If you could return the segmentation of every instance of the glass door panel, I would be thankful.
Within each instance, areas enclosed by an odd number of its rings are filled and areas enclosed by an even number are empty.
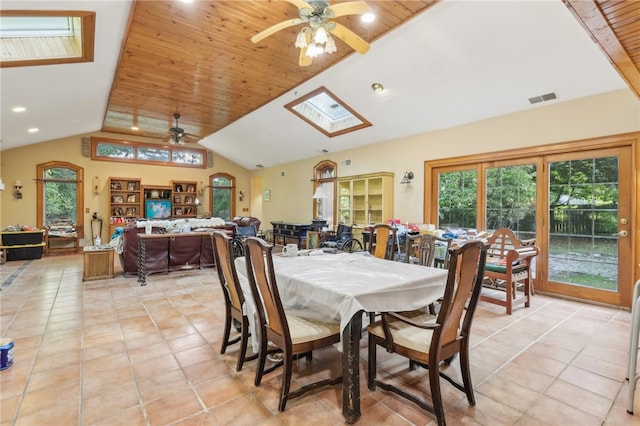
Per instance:
[[[630,268],[630,238],[617,235],[624,223],[630,222],[630,190],[631,174],[630,161],[631,155],[627,148],[621,148],[578,154],[570,154],[549,157],[548,168],[547,255],[546,259],[547,283],[542,285],[544,290],[614,304],[622,304],[621,291],[629,293]]]

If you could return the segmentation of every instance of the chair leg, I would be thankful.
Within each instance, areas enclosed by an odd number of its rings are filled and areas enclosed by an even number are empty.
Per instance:
[[[232,320],[229,306],[227,305],[226,309],[225,318],[224,332],[221,344],[220,354],[224,354],[228,345],[230,344],[229,341]]]
[[[513,297],[515,296],[513,292],[513,287],[514,283],[512,282],[511,277],[507,277],[505,285],[506,297],[505,296],[506,306],[506,311],[507,315],[511,315],[512,313],[512,305]]]
[[[254,383],[255,386],[259,386],[264,372],[265,365],[267,352],[268,352],[267,347],[267,340],[266,335],[262,332],[260,340],[260,346],[258,356],[258,363],[256,367],[256,373]]]
[[[475,398],[473,390],[469,361],[469,349],[466,344],[465,347],[461,348],[460,355],[460,365],[464,388],[468,401],[469,405],[475,406]]]
[[[281,395],[279,405],[279,411],[281,412],[285,410],[286,405],[289,392],[291,379],[292,375],[292,364],[293,362],[292,355],[288,353],[284,353],[284,368],[282,380],[282,384]]]
[[[430,365],[428,370],[429,374],[430,387],[433,407],[437,422],[439,426],[445,426],[446,422],[445,421],[444,410],[440,386],[439,365],[440,364],[436,363],[432,366]]]
[[[246,353],[248,344],[248,336],[249,332],[248,327],[248,320],[244,317],[241,326],[241,332],[240,351],[238,357],[237,365],[236,367],[236,371],[241,371],[246,357]]]

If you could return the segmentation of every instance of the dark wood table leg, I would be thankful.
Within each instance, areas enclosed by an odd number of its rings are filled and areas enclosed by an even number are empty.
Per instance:
[[[138,238],[138,282],[140,282],[142,286],[146,286],[146,275],[147,277],[146,268],[146,240],[143,238]]]
[[[352,424],[356,422],[360,417],[361,413],[360,409],[359,354],[359,347],[362,331],[362,310],[353,316],[348,325],[342,332],[342,338],[343,350],[342,354],[343,360],[343,415],[347,423]]]

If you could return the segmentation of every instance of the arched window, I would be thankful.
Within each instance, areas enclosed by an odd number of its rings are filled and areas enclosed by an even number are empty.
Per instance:
[[[40,228],[61,222],[74,224],[79,238],[83,237],[84,217],[83,212],[84,208],[83,193],[83,168],[70,163],[56,161],[37,165],[37,206],[38,210],[37,225]]]
[[[210,175],[211,195],[210,199],[211,201],[210,206],[213,217],[218,217],[227,220],[231,220],[235,215],[235,178],[228,174],[221,173],[219,174]]]
[[[319,163],[314,166],[314,183],[313,188],[314,192],[313,217],[326,220],[328,228],[333,229],[335,222],[335,194],[337,170],[337,163],[326,160]]]

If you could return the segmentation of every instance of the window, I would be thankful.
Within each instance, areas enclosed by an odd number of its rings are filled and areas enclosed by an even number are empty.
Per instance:
[[[235,216],[235,179],[233,176],[226,174],[215,174],[210,177],[211,181],[211,187],[212,191],[211,196],[211,209],[213,217],[217,217],[229,221]]]
[[[319,197],[313,199],[313,217],[326,220],[329,229],[333,229],[335,222],[335,195],[337,168],[337,164],[329,160],[318,163],[314,168],[314,197]]]
[[[62,162],[51,162],[37,165],[38,183],[37,187],[38,205],[38,227],[49,226],[55,223],[65,222],[75,224],[80,237],[83,226],[83,182],[83,169],[70,163]]]
[[[320,88],[286,105],[287,109],[329,137],[333,137],[371,126],[369,122],[336,96],[324,87]]]
[[[205,168],[207,152],[203,149],[194,148],[178,147],[113,140],[91,137],[92,151],[92,159],[104,161],[125,162],[171,166]]]
[[[7,10],[1,12],[0,23],[1,67],[11,67],[67,63],[92,62],[94,57],[95,21],[95,12],[79,11],[41,11]]]

